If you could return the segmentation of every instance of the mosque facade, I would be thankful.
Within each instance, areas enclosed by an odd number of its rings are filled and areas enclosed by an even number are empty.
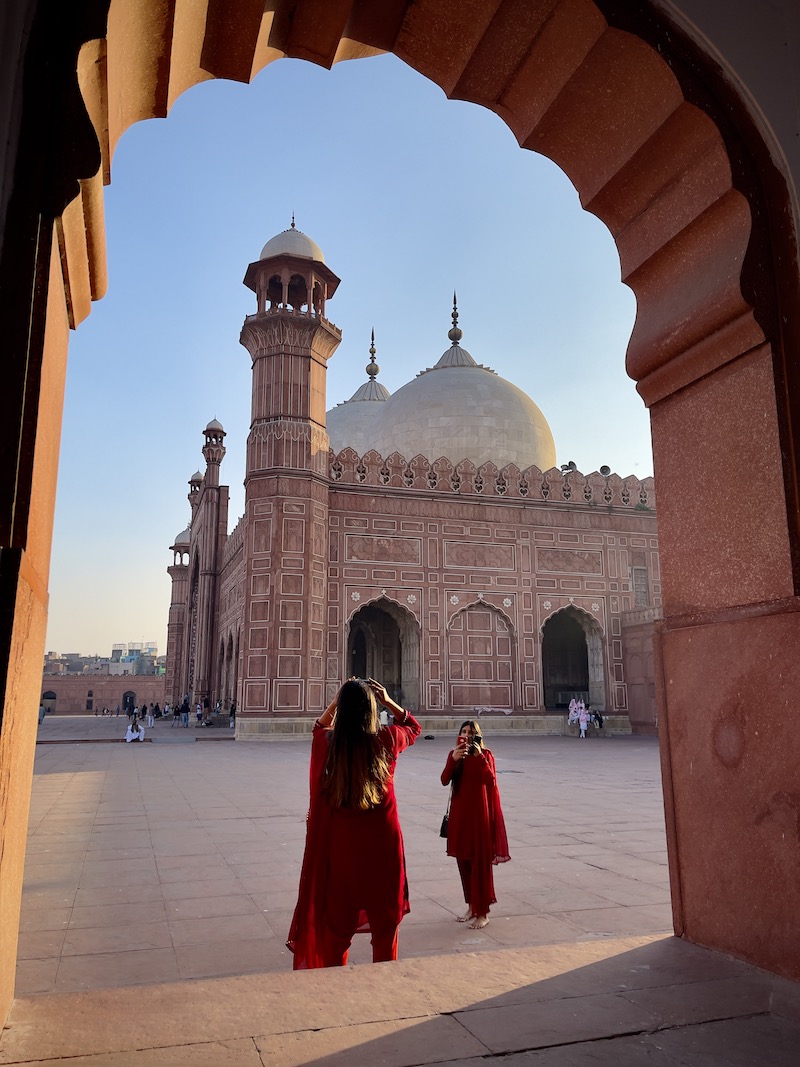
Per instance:
[[[660,614],[661,593],[653,479],[622,478],[605,468],[586,475],[558,462],[547,418],[525,393],[473,358],[463,346],[455,299],[448,348],[437,362],[392,394],[380,383],[373,338],[365,382],[349,400],[326,412],[326,369],[342,335],[325,313],[339,283],[318,245],[294,226],[289,229],[269,240],[243,280],[256,296],[256,312],[245,319],[240,339],[252,358],[252,413],[246,456],[244,516],[228,533],[228,487],[219,483],[226,431],[215,419],[204,429],[204,468],[190,479],[191,522],[173,543],[172,592],[167,641],[166,699],[236,703],[237,738],[306,732],[347,676],[375,676],[426,724],[489,715],[497,728],[561,733],[570,697],[579,696],[602,711],[613,730],[656,730],[652,633]]]

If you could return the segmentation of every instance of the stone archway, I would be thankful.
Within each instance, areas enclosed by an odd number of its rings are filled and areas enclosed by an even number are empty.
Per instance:
[[[566,707],[573,696],[600,710],[607,708],[602,631],[597,621],[587,613],[573,606],[569,606],[555,613],[547,619],[542,628],[542,678],[544,706],[553,709]]]
[[[748,86],[675,2],[545,2],[433,0],[320,5],[308,0],[279,0],[267,6],[245,0],[206,0],[196,5],[88,0],[77,8],[34,0],[11,0],[10,34],[0,44],[10,76],[2,85],[10,106],[0,110],[13,184],[1,187],[0,307],[7,351],[0,405],[7,457],[0,482],[0,528],[3,568],[0,645],[4,650],[3,731],[29,763],[36,732],[25,716],[36,697],[45,632],[48,565],[68,329],[80,323],[107,286],[101,196],[115,145],[128,125],[164,114],[184,90],[211,76],[248,81],[268,62],[283,55],[324,64],[389,50],[455,97],[472,101],[499,113],[523,146],[547,154],[571,177],[585,206],[605,221],[618,244],[623,278],[635,292],[639,309],[627,365],[651,411],[659,497],[665,616],[658,635],[662,747],[676,932],[798,978],[798,944],[782,932],[797,929],[800,886],[775,895],[755,872],[782,868],[775,797],[793,795],[799,741],[774,729],[758,729],[763,690],[771,689],[771,707],[793,705],[791,682],[764,673],[775,656],[789,661],[800,639],[800,514],[797,497],[798,365],[793,356],[800,348],[800,272],[796,254],[797,184],[791,170],[795,133],[776,139]],[[4,830],[0,924],[16,929],[29,783],[12,774],[0,817]],[[706,906],[723,882],[737,885],[722,911]],[[755,54],[744,31],[732,26],[738,56]],[[13,974],[13,938],[2,949],[0,975]],[[753,470],[758,471],[758,506],[747,507]],[[712,807],[718,815],[712,832],[704,815]],[[728,32],[724,9],[713,25]],[[728,758],[741,745],[748,759]]]
[[[348,631],[345,676],[374,677],[385,685],[389,693],[397,702],[415,712],[419,707],[421,684],[420,673],[419,628],[412,615],[405,609],[384,597],[361,607],[350,619]]]

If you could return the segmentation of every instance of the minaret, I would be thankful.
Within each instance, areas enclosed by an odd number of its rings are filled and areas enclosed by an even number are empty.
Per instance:
[[[192,545],[195,552],[192,568],[190,595],[192,617],[190,621],[191,646],[188,688],[194,701],[207,697],[213,702],[216,696],[212,690],[218,675],[215,665],[218,611],[218,578],[224,543],[227,536],[228,502],[229,492],[227,486],[220,486],[220,465],[226,451],[224,445],[225,431],[218,421],[212,420],[204,430],[203,454],[206,461],[206,468],[193,510],[192,523]]]
[[[173,554],[173,564],[167,568],[172,581],[168,623],[165,678],[165,699],[173,703],[181,700],[186,690],[184,638],[188,595],[188,562],[190,546],[190,532],[188,528],[178,534],[170,550]]]
[[[243,634],[243,701],[237,713],[237,737],[260,732],[259,719],[320,713],[326,703],[323,663],[327,578],[327,539],[329,475],[329,441],[325,424],[326,364],[340,343],[342,332],[325,318],[326,302],[340,284],[316,243],[296,228],[293,217],[291,228],[266,242],[259,260],[249,265],[243,282],[257,294],[257,312],[245,319],[240,339],[252,358],[253,383],[251,428],[248,440],[245,486],[246,494],[245,596]]]

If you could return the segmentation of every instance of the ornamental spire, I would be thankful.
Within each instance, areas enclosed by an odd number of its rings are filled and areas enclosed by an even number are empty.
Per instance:
[[[370,361],[366,368],[366,372],[370,379],[374,380],[380,371],[380,367],[375,360],[375,355],[376,353],[374,327],[371,332]]]
[[[463,332],[458,328],[458,318],[457,297],[454,289],[453,302],[453,310],[451,316],[453,325],[451,329],[448,333],[448,338],[452,341],[454,346],[458,345],[460,340],[463,336]]]

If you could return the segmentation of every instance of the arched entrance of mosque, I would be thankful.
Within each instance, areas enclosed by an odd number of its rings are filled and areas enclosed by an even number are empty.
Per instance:
[[[394,700],[411,710],[419,709],[420,680],[419,629],[413,615],[385,597],[359,609],[350,620],[347,644],[347,676],[372,677],[382,682]]]
[[[181,32],[175,32],[176,5],[144,0],[134,6],[90,0],[64,15],[64,32],[43,32],[53,7],[28,0],[0,48],[27,75],[10,90],[10,153],[14,209],[4,214],[0,307],[9,353],[1,402],[10,458],[0,483],[1,547],[11,546],[0,615],[4,676],[24,680],[4,691],[3,730],[32,751],[36,727],[25,728],[40,677],[26,665],[43,654],[58,433],[37,434],[37,428],[59,426],[68,329],[81,323],[106,286],[101,186],[110,174],[110,157],[124,129],[145,117],[163,117],[182,91],[212,76],[248,81],[269,61],[283,55],[324,63],[388,50],[453,96],[501,113],[521,145],[549,156],[569,174],[585,206],[606,222],[619,248],[622,276],[637,296],[637,323],[628,349],[628,369],[651,411],[659,495],[665,619],[658,635],[660,667],[671,683],[661,692],[661,731],[676,930],[689,938],[799,978],[798,956],[781,932],[796,927],[800,890],[774,894],[754,872],[779,868],[784,834],[769,834],[773,797],[794,795],[798,741],[773,729],[754,730],[748,710],[769,687],[773,704],[792,701],[791,682],[763,676],[763,664],[792,655],[800,637],[797,472],[797,368],[791,357],[800,336],[800,280],[796,257],[795,194],[786,154],[790,136],[763,119],[746,80],[763,72],[757,56],[744,78],[709,40],[686,18],[679,26],[662,4],[487,4],[483,10],[451,0],[375,5],[366,19],[359,4],[316,6],[314,18],[292,19],[293,4],[283,0],[231,21],[220,0],[181,9]],[[25,829],[6,814],[25,808],[30,782],[14,775],[0,818],[5,828],[0,924],[16,929]],[[0,988],[12,989],[13,938],[0,959]],[[707,906],[722,881],[739,886],[721,911]],[[745,399],[752,417],[737,422],[737,434],[720,434]],[[726,679],[735,678],[737,721],[724,705]],[[759,506],[746,508],[753,469],[759,470]],[[732,759],[741,733],[749,758]],[[732,41],[739,47],[745,31],[732,25]],[[730,802],[714,804],[723,787]]]
[[[42,697],[42,703],[48,713],[53,713],[56,709],[57,694],[51,690],[47,690]]]
[[[485,711],[511,712],[517,704],[514,665],[514,644],[511,626],[508,619],[497,609],[483,602],[477,602],[466,607],[451,618],[447,635],[447,673],[449,696],[448,705],[456,715],[480,714]]]
[[[122,711],[126,714],[130,712],[132,708],[136,706],[136,695],[134,691],[124,691],[122,699]]]
[[[542,677],[544,706],[549,709],[565,708],[572,698],[581,699],[601,710],[607,708],[602,633],[596,621],[585,612],[571,606],[557,612],[547,619],[542,629]]]

